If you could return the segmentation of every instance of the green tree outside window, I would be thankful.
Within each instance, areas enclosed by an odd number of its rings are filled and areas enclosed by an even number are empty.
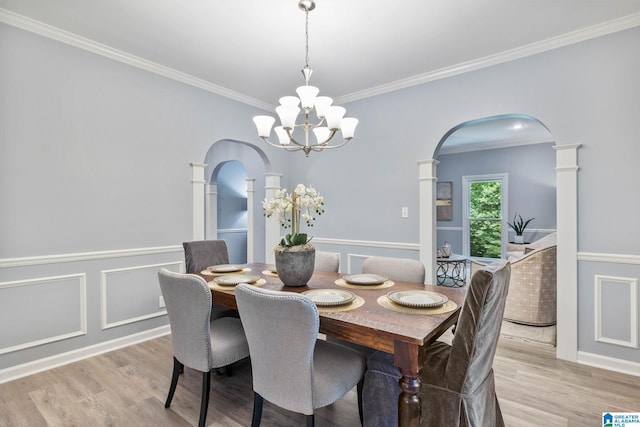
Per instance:
[[[501,195],[502,189],[502,185],[500,181],[479,181],[470,183],[469,190],[470,210],[469,214],[470,252],[471,257],[492,258],[500,258],[502,250],[501,246],[502,238],[502,200]]]

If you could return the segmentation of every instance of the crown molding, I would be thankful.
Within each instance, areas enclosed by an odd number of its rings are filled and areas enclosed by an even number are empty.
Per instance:
[[[0,7],[0,22],[61,42],[132,66],[200,89],[252,106],[265,110],[270,110],[274,107],[269,104],[254,98],[228,89],[199,78],[125,52],[64,30],[7,10]]]
[[[335,98],[336,104],[343,104],[449,77],[507,62],[616,32],[640,26],[640,12],[620,18],[513,49],[414,76],[374,87]],[[273,105],[234,91],[182,72],[133,55],[16,13],[0,8],[0,21],[5,23],[79,48],[207,91],[245,104],[269,111],[273,110]]]
[[[640,12],[620,18],[533,43],[513,49],[443,68],[374,87],[335,98],[335,104],[343,104],[395,91],[429,82],[454,76],[507,62],[595,38],[635,27],[640,25]]]

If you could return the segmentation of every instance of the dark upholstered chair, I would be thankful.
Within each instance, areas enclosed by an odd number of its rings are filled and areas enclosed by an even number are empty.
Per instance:
[[[185,265],[187,273],[198,273],[210,266],[229,263],[229,258],[227,246],[225,240],[205,240],[201,241],[184,242],[183,246],[185,254]]]
[[[359,408],[363,374],[365,369],[365,356],[347,347],[317,339],[319,328],[319,316],[317,308],[310,298],[297,293],[268,290],[240,283],[235,289],[236,300],[249,345],[253,377],[254,405],[252,427],[258,427],[260,423],[264,399],[284,409],[306,415],[307,426],[314,426],[314,410],[331,404],[340,399],[357,385]]]
[[[332,252],[316,251],[315,256],[315,270],[323,271],[338,272],[340,264],[340,254]]]
[[[225,240],[205,240],[201,241],[184,242],[183,245],[185,256],[185,267],[186,273],[198,273],[210,266],[229,263],[229,258],[227,246]],[[238,317],[237,311],[232,309],[214,304],[212,307],[211,318],[214,319],[222,317]]]
[[[451,346],[438,341],[426,348],[420,378],[422,385],[420,392],[422,417],[421,426],[474,427],[505,426],[495,392],[494,376],[492,366],[500,331],[509,284],[510,268],[508,261],[500,260],[483,268],[473,275]],[[377,351],[368,356],[368,363],[363,392],[363,404],[364,426],[373,427],[396,426],[398,417],[397,403],[400,390],[398,382],[401,376],[399,370],[393,365],[393,355]]]
[[[411,259],[383,257],[369,257],[362,263],[362,273],[371,274],[376,274],[385,276],[392,280],[417,283],[424,283],[425,279],[425,266],[419,261]]]
[[[165,301],[170,324],[174,364],[171,384],[165,405],[165,409],[170,406],[177,384],[179,376],[186,366],[203,373],[201,404],[199,426],[205,425],[208,406],[211,374],[212,369],[225,367],[249,356],[249,350],[240,319],[227,317],[210,321],[212,299],[210,290],[206,282],[198,276],[172,272],[162,268],[158,273],[161,291]]]

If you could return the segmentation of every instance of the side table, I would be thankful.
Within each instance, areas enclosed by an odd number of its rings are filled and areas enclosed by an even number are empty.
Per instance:
[[[452,254],[448,257],[437,257],[437,284],[439,285],[455,287],[461,287],[466,285],[467,279],[467,273],[466,268],[467,258],[461,255],[456,254]]]

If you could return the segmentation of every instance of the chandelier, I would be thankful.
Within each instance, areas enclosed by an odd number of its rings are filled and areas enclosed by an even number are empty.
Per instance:
[[[301,70],[306,84],[295,89],[298,96],[285,96],[279,99],[280,105],[275,109],[282,125],[274,127],[279,143],[272,143],[269,139],[275,118],[271,116],[255,116],[253,120],[257,128],[259,137],[272,146],[284,149],[288,151],[303,151],[307,157],[311,151],[319,151],[341,147],[352,139],[358,122],[357,118],[344,118],[345,108],[332,105],[333,101],[329,96],[318,96],[319,88],[308,85],[312,72],[309,66],[309,12],[315,8],[315,2],[311,0],[299,0],[298,7],[305,12],[305,67]],[[296,128],[302,128],[304,140],[300,141],[293,135]],[[329,144],[339,130],[342,135],[343,141],[337,143]],[[313,109],[318,119],[315,124],[310,123],[310,114]],[[302,109],[303,117],[301,123],[295,124]],[[309,135],[312,131],[314,136]]]

